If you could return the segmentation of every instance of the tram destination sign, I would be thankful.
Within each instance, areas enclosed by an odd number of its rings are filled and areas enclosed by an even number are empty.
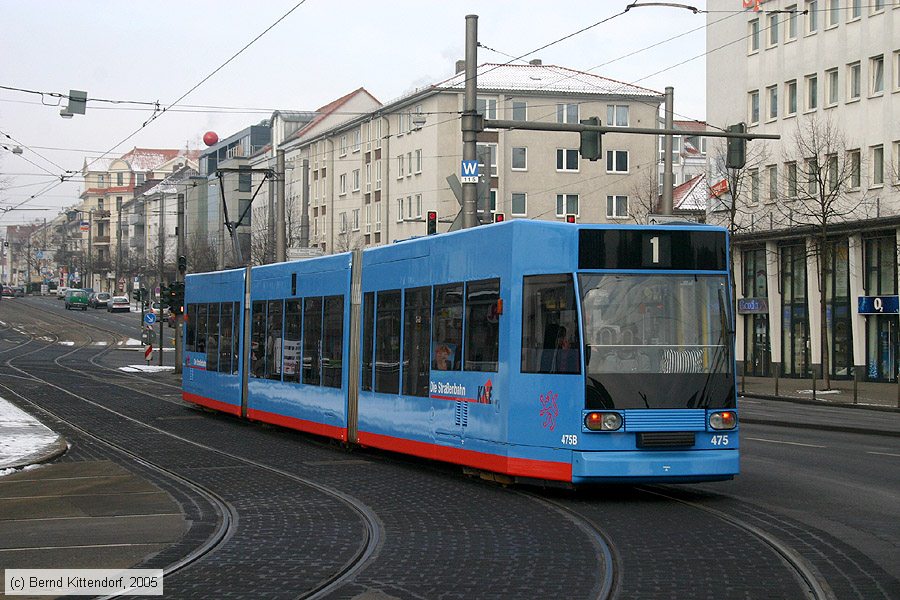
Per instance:
[[[723,230],[696,230],[673,226],[648,229],[579,229],[579,269],[639,269],[724,271],[728,269],[726,236]]]
[[[858,314],[896,314],[900,313],[900,297],[894,295],[890,296],[862,296],[858,297]]]

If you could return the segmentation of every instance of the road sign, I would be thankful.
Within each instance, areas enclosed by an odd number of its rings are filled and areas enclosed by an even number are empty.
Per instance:
[[[150,312],[144,316],[144,321],[149,325],[153,325],[156,321],[156,316],[154,313]]]
[[[40,250],[38,250],[37,252],[36,250],[35,257],[36,259],[40,260],[44,258],[44,252]]]
[[[477,160],[461,160],[461,166],[460,179],[462,183],[478,183],[479,175],[479,165]]]
[[[659,225],[667,223],[678,223],[693,222],[694,220],[687,216],[683,215],[672,215],[648,214],[648,225]]]

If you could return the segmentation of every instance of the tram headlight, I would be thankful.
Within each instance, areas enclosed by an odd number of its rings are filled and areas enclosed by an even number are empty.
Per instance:
[[[620,429],[622,425],[622,418],[619,413],[611,412],[590,412],[585,415],[584,423],[586,428],[592,431],[614,431]]]
[[[715,412],[710,414],[709,419],[709,424],[712,429],[717,430],[726,430],[735,429],[737,422],[737,417],[735,412],[731,411],[723,411],[721,412]]]

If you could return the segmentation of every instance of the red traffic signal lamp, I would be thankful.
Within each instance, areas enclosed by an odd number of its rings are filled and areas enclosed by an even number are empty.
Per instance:
[[[494,214],[494,222],[497,223],[505,221],[505,217],[504,213],[499,213],[499,212]]]
[[[434,235],[437,231],[437,211],[427,211],[427,235]]]
[[[571,213],[565,215],[565,222],[568,223],[575,224],[576,222],[576,215]]]

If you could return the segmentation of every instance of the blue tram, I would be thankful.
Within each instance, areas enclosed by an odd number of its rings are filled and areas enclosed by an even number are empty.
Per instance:
[[[596,482],[689,482],[731,479],[740,469],[727,232],[711,226],[670,225],[662,227],[582,225],[517,220],[338,255],[186,277],[183,396],[186,401],[254,420],[272,423],[357,444],[454,463],[518,480],[533,479],[582,484]]]

